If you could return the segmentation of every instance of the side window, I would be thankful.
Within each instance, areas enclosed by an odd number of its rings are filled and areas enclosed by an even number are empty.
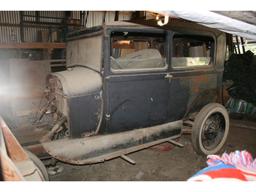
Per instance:
[[[182,68],[191,67],[206,66],[212,64],[214,57],[214,40],[213,38],[208,36],[192,35],[175,34],[173,38],[172,60],[172,68]]]
[[[165,45],[166,47],[165,34],[163,33],[159,34],[153,33],[131,32],[112,32],[111,37],[111,69],[116,70],[139,69],[162,68],[166,67],[166,52]]]

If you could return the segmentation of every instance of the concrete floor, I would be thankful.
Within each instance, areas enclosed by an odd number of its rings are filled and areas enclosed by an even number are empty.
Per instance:
[[[170,150],[162,150],[149,148],[129,155],[129,157],[136,161],[136,165],[132,165],[119,158],[102,163],[92,165],[78,166],[71,165],[58,162],[57,164],[62,166],[64,168],[62,172],[56,175],[50,176],[50,180],[57,181],[175,181],[186,180],[196,172],[206,166],[206,157],[199,156],[194,152],[190,142],[190,135],[184,135],[179,141],[186,146],[183,148],[175,147]],[[245,121],[238,121],[236,120],[231,123],[230,132],[227,143],[223,151],[231,152],[232,151],[245,149],[250,152],[255,156],[256,150],[256,123]],[[168,148],[168,144],[164,144],[161,149]]]

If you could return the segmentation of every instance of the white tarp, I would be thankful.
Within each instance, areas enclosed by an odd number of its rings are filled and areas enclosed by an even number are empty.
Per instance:
[[[225,16],[209,11],[163,11],[158,13],[162,14],[167,15],[171,17],[178,17],[183,19],[192,21],[197,23],[211,28],[215,28],[228,33],[239,36],[244,37],[248,39],[256,40],[256,26],[251,24],[246,23],[242,21]]]

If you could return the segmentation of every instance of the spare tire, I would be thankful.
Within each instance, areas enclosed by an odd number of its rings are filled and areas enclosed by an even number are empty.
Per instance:
[[[227,111],[223,105],[216,103],[210,103],[203,107],[196,116],[193,124],[192,131],[192,144],[194,149],[198,154],[207,155],[214,154],[220,151],[226,142],[229,130],[229,116]]]

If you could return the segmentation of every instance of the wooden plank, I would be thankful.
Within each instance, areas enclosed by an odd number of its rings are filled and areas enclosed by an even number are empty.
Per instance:
[[[66,47],[65,43],[50,43],[35,42],[33,43],[21,43],[5,44],[0,44],[0,49],[59,49],[66,48]]]
[[[8,152],[9,158],[13,161],[21,161],[28,160],[28,156],[19,143],[10,130],[7,126],[3,119],[1,117],[0,119],[0,127],[2,130],[5,141],[6,148]]]
[[[1,151],[0,152],[0,158],[1,166],[0,179],[4,181],[23,181],[24,179],[21,173],[20,172],[8,156]]]

